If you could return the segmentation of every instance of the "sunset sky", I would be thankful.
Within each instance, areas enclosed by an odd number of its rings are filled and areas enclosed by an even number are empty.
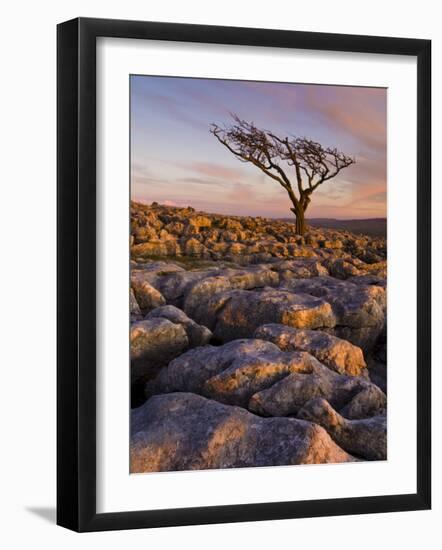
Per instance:
[[[270,130],[282,137],[293,135],[311,138],[325,146],[333,146],[356,158],[356,164],[344,170],[334,179],[324,183],[314,194],[306,217],[351,218],[386,217],[386,89],[238,81],[139,76],[131,76],[131,197],[135,200],[181,206],[192,206],[199,210],[226,214],[274,217],[291,217],[290,204],[284,189],[253,166],[239,161],[209,133],[209,125],[213,122],[220,124],[228,123],[232,112],[264,129]]]

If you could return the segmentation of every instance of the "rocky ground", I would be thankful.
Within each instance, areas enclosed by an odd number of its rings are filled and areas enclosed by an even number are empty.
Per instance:
[[[226,216],[197,212],[193,209],[131,203],[131,381],[132,385],[131,472],[138,472],[339,462],[386,459],[386,432],[387,389],[386,370],[386,239],[359,235],[340,230],[311,228],[303,238],[294,234],[294,223],[262,218]]]

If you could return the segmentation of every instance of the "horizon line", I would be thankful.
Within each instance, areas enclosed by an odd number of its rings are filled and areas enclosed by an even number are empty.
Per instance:
[[[141,204],[145,206],[150,206],[155,203],[159,206],[162,206],[168,208],[178,208],[176,209],[194,208],[196,212],[200,212],[211,215],[215,215],[235,217],[258,217],[277,220],[291,221],[291,219],[295,220],[295,216],[292,217],[288,215],[286,216],[258,215],[254,215],[245,213],[240,215],[236,214],[227,214],[216,212],[212,212],[198,209],[189,204],[185,206],[178,205],[166,204],[156,201],[148,201],[144,199],[139,199],[130,197],[130,201]],[[315,216],[310,218],[306,216],[306,221],[323,220],[348,221],[386,220],[387,220],[387,216],[364,217],[359,218],[355,217],[345,217]]]

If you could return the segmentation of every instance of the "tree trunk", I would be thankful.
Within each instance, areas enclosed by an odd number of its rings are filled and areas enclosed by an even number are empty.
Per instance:
[[[306,228],[305,215],[305,211],[300,208],[299,208],[293,213],[295,213],[296,219],[295,231],[297,235],[304,235]]]

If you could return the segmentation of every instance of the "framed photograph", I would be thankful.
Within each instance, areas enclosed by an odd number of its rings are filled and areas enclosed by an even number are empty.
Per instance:
[[[57,523],[76,532],[430,509],[431,504],[430,389],[430,40],[79,18],[58,25],[58,488]]]

